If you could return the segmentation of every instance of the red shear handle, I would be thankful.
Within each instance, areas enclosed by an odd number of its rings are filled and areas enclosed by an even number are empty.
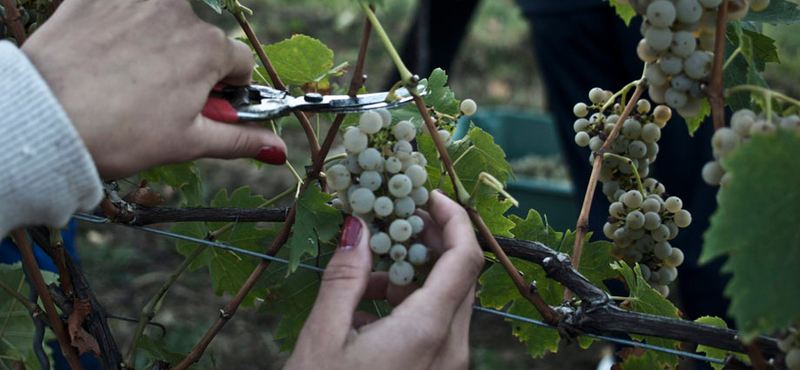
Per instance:
[[[219,122],[230,123],[235,123],[239,122],[238,113],[228,101],[222,98],[210,97],[206,102],[202,110],[201,114],[208,118]]]

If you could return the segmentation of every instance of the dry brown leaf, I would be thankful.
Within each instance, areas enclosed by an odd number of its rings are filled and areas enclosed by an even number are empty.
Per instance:
[[[123,198],[125,201],[149,207],[153,207],[164,203],[164,200],[161,198],[160,193],[154,192],[147,186],[147,180],[143,178],[137,188]]]
[[[85,318],[90,312],[91,314],[92,307],[89,299],[81,300],[73,300],[73,311],[67,320],[68,330],[72,346],[76,347],[79,351],[79,354],[91,352],[98,358],[100,355],[100,350],[99,345],[95,338],[84,329],[82,327]]]

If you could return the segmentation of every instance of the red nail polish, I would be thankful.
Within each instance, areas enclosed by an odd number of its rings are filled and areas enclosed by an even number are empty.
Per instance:
[[[262,148],[254,158],[262,162],[269,164],[278,165],[286,163],[286,154],[283,150],[278,147],[271,146],[267,146]]]
[[[338,248],[343,249],[347,249],[355,247],[360,241],[362,225],[359,219],[353,216],[349,216],[345,221],[343,226]]]

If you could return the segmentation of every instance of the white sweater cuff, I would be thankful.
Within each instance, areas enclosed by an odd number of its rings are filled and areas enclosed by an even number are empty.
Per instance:
[[[73,213],[78,209],[87,210],[97,205],[102,197],[102,185],[96,168],[88,151],[67,115],[41,76],[23,53],[11,43],[0,41],[0,237],[17,227],[41,224],[60,226],[66,224]]]

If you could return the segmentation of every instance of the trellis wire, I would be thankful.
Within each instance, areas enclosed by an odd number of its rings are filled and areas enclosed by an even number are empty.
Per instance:
[[[72,216],[78,220],[99,224],[109,224],[120,225],[172,238],[188,241],[235,252],[284,264],[289,264],[289,260],[230,246],[225,244],[182,235],[147,227],[128,225],[113,223],[107,218],[82,213],[78,213]],[[581,335],[620,344],[652,350],[694,359],[711,363],[724,364],[723,360],[669,348],[661,347],[635,341],[586,333]],[[557,329],[557,327],[540,321],[492,309],[477,306],[473,306],[474,311],[482,312],[551,329]],[[300,263],[297,267],[317,272],[325,272],[322,268],[315,266]]]

